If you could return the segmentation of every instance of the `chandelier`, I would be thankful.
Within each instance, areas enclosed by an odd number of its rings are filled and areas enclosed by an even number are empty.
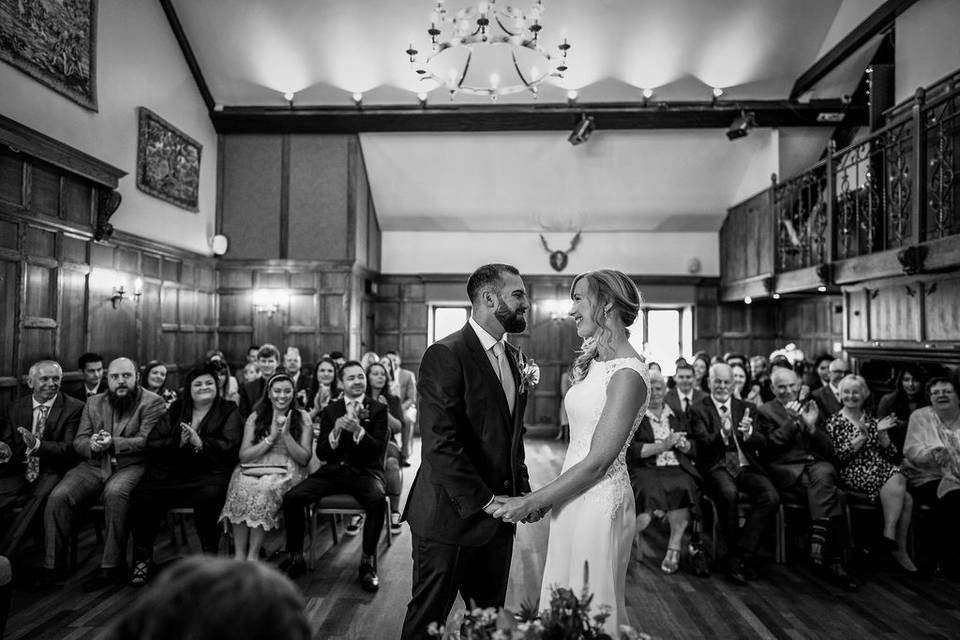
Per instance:
[[[495,0],[481,2],[458,11],[451,18],[444,5],[444,0],[439,0],[431,13],[428,34],[431,40],[431,51],[421,64],[417,60],[418,52],[411,44],[406,52],[420,80],[433,80],[448,89],[452,98],[458,92],[490,96],[493,101],[500,95],[529,91],[536,97],[539,85],[550,77],[562,77],[567,68],[566,59],[570,45],[565,38],[557,47],[558,53],[552,56],[540,44],[542,1],[538,0],[525,15],[519,8],[496,4]]]

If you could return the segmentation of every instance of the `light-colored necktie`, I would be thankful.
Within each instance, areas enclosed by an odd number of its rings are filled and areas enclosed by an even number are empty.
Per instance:
[[[516,391],[515,382],[506,356],[504,352],[504,346],[502,342],[495,342],[492,348],[493,353],[497,361],[498,367],[498,373],[507,403],[509,410],[512,414],[514,410],[516,398]]]
[[[37,407],[38,414],[33,427],[32,433],[38,440],[42,439],[46,421],[49,411],[49,407],[45,405],[41,405]],[[25,474],[26,480],[32,483],[38,478],[40,470],[40,461],[38,455],[27,455],[27,468]]]
[[[726,449],[724,463],[727,470],[733,478],[737,478],[741,470],[739,450],[739,446],[736,440],[736,434],[731,430],[728,443]],[[719,407],[724,430],[730,427],[731,419],[727,406],[724,404]]]

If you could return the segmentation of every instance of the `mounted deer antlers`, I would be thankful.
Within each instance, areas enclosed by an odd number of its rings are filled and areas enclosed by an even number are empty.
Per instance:
[[[578,231],[570,242],[569,248],[565,251],[555,250],[551,250],[546,240],[541,233],[539,237],[545,250],[550,253],[549,260],[551,267],[558,272],[563,270],[567,266],[568,260],[568,253],[573,251],[577,247],[582,233]]]

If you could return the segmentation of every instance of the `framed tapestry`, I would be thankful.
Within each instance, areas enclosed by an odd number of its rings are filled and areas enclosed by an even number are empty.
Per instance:
[[[142,191],[190,211],[197,212],[200,174],[200,165],[202,146],[196,141],[147,108],[139,106],[138,143],[136,185]]]
[[[97,112],[96,73],[96,36],[97,0],[0,0],[0,59],[23,71],[35,79],[88,109]]]

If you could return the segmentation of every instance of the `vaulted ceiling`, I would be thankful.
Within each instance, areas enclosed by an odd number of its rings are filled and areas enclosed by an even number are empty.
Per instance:
[[[519,105],[566,105],[568,90],[577,90],[580,105],[642,105],[642,89],[654,89],[651,102],[667,109],[684,102],[710,102],[712,87],[722,87],[727,105],[760,100],[787,100],[797,78],[880,5],[882,0],[544,0],[542,42],[551,46],[566,36],[572,44],[566,76],[543,88],[535,104],[528,93],[503,97],[492,107],[488,98],[458,95],[451,100],[444,88],[419,81],[403,52],[411,44],[426,50],[430,0],[170,0],[217,108],[284,108],[284,92],[294,93],[296,108],[353,108],[352,93],[363,93],[363,109],[418,108],[416,92],[428,92],[428,105],[482,106],[487,109],[517,109]],[[567,131],[366,132],[361,140],[379,219],[386,230],[715,230],[729,205],[760,187],[778,165],[778,135],[762,127],[744,139],[728,143],[723,128],[646,130],[611,129],[600,123],[590,142],[574,148],[566,142]],[[869,45],[804,95],[803,100],[836,99],[856,88],[872,50]],[[809,153],[813,162],[830,130],[810,130]],[[448,12],[468,5],[467,0],[447,0]]]

